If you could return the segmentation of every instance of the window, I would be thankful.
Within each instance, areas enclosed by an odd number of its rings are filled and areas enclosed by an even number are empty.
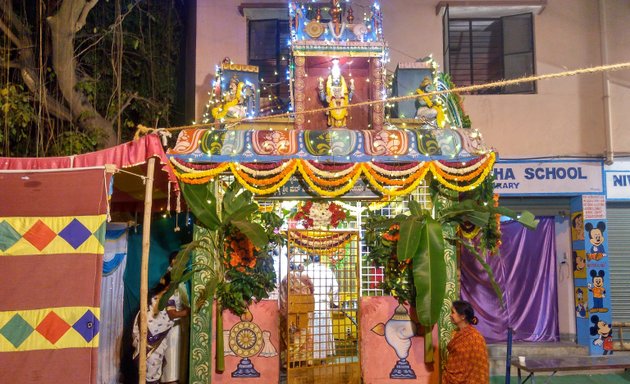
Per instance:
[[[271,114],[287,110],[289,102],[289,80],[287,80],[287,73],[290,53],[288,43],[290,34],[288,20],[274,19],[267,19],[263,20],[248,20],[248,64],[259,66],[261,114]]]
[[[450,74],[454,84],[458,86],[464,86],[534,75],[534,56],[533,17],[532,13],[526,13],[493,18],[487,17],[466,18],[462,17],[449,17],[449,11],[447,6],[444,16],[444,60],[446,72]],[[527,82],[510,86],[479,90],[473,94],[480,94],[535,93],[535,82]]]

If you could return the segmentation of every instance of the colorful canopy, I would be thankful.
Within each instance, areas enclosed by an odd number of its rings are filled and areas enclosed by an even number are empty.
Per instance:
[[[157,134],[151,134],[130,142],[99,151],[80,155],[59,157],[33,158],[0,158],[0,171],[5,170],[57,170],[95,167],[113,164],[119,169],[125,169],[128,173],[118,173],[114,178],[114,192],[112,196],[112,211],[143,211],[145,187],[141,179],[133,174],[144,176],[146,172],[146,160],[152,157],[157,157],[162,165],[161,172],[155,172],[153,200],[153,210],[162,210],[166,208],[169,189],[178,190],[177,180],[168,164],[168,160],[164,152],[160,138]]]
[[[314,130],[215,130],[200,129],[182,131],[174,148],[168,151],[169,159],[179,180],[191,184],[205,183],[222,173],[229,172],[246,188],[259,195],[273,194],[298,173],[312,192],[324,197],[337,197],[349,191],[362,176],[375,189],[385,195],[404,195],[414,190],[429,172],[444,185],[454,190],[463,191],[473,189],[483,181],[491,170],[495,160],[495,153],[485,148],[477,131],[448,129],[416,130],[391,129],[362,131],[342,129]]]

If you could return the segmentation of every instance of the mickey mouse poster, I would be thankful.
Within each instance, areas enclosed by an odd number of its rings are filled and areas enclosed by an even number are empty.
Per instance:
[[[590,275],[592,279],[592,283],[588,283],[588,290],[592,292],[593,298],[593,305],[590,309],[591,313],[595,312],[599,312],[603,313],[608,312],[608,308],[604,308],[603,302],[606,294],[606,290],[604,284],[605,271],[603,270],[595,271],[597,270],[590,270]]]
[[[602,221],[598,221],[595,227],[591,222],[585,224],[585,228],[588,233],[589,241],[591,245],[588,253],[587,254],[589,260],[599,260],[606,256],[606,252],[604,244],[606,240],[604,234],[606,228],[606,224]]]
[[[613,349],[612,326],[602,319],[601,319],[596,315],[591,316],[591,317],[591,323],[593,324],[590,328],[590,332],[591,336],[597,336],[593,341],[593,345],[601,347],[603,350],[603,355],[613,354]]]

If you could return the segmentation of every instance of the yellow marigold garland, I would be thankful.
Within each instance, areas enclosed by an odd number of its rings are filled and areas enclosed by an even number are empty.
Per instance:
[[[441,175],[443,178],[456,181],[469,181],[475,178],[486,169],[489,163],[494,163],[495,156],[492,152],[485,160],[479,162],[479,164],[473,172],[466,174],[454,174],[450,170],[456,170],[456,169],[445,166],[437,161],[432,163],[435,172]],[[448,171],[445,172],[445,167]]]
[[[405,179],[392,179],[381,175],[373,169],[372,164],[366,163],[363,168],[375,179],[379,182],[385,185],[390,186],[403,186],[413,182],[419,177],[423,177],[426,173],[425,167],[418,168],[415,172]]]
[[[422,162],[408,170],[400,171],[390,171],[369,162],[365,163],[358,163],[349,169],[336,172],[325,171],[315,167],[306,160],[296,159],[287,162],[276,168],[264,171],[258,171],[237,163],[222,163],[210,170],[203,170],[199,171],[186,167],[175,159],[171,159],[171,164],[175,174],[182,182],[193,184],[203,184],[230,169],[237,180],[247,189],[253,193],[262,195],[273,194],[280,188],[299,170],[303,178],[313,191],[324,197],[335,197],[345,194],[355,185],[357,180],[363,174],[372,186],[386,196],[401,196],[412,192],[423,180],[427,172],[431,171],[433,175],[440,183],[449,188],[461,192],[469,191],[476,188],[487,176],[491,170],[497,157],[494,153],[490,153],[486,158],[469,167],[461,168],[454,168],[435,162]],[[404,176],[407,172],[409,176],[402,179],[390,179],[386,176]],[[255,176],[267,176],[281,172],[272,178],[264,178]],[[401,188],[390,189],[386,186],[400,186]],[[473,172],[465,174],[461,172],[469,170]],[[334,176],[336,180],[326,180]],[[467,185],[458,185],[464,181]],[[270,185],[266,188],[258,188],[258,187]],[[335,189],[325,189],[321,187],[329,187]]]
[[[262,189],[253,186],[248,183],[242,178],[240,176],[238,172],[234,172],[234,170],[232,167],[232,172],[234,176],[244,188],[255,194],[262,195],[273,194],[286,183],[295,172],[295,168],[288,168],[292,171],[286,173],[285,177],[276,184],[269,187],[270,188]]]
[[[361,175],[361,172],[356,172],[346,185],[339,189],[338,190],[330,191],[319,188],[310,178],[304,177],[305,182],[316,192],[321,196],[330,197],[336,197],[344,194],[350,190],[355,184],[358,179]]]
[[[415,181],[408,186],[404,188],[398,189],[389,189],[385,188],[378,183],[367,170],[364,172],[366,177],[372,186],[373,186],[382,193],[386,195],[393,196],[400,196],[405,195],[410,193],[417,188],[424,179],[424,177],[428,171],[430,167],[425,167],[420,173]]]
[[[331,172],[329,171],[321,170],[316,167],[312,165],[310,161],[303,161],[303,165],[307,167],[315,174],[320,177],[336,178],[344,176],[354,171],[356,167],[350,167],[344,170]]]
[[[360,174],[361,170],[360,163],[353,167],[353,172],[336,180],[327,180],[320,178],[316,175],[312,173],[311,169],[307,166],[304,166],[304,161],[300,161],[298,164],[298,169],[304,178],[305,179],[311,179],[315,183],[322,186],[327,187],[335,187],[347,183],[351,179],[358,173]]]
[[[251,184],[254,184],[260,186],[265,186],[276,183],[284,178],[288,173],[293,174],[296,169],[296,160],[292,160],[290,165],[287,167],[280,173],[273,177],[269,178],[258,179],[250,176],[244,172],[239,169],[240,165],[236,164],[231,164],[230,168],[234,174],[238,173],[241,178]]]
[[[371,162],[367,164],[374,170],[381,174],[386,174],[389,176],[394,177],[405,176],[411,174],[415,172],[419,169],[427,164],[426,162],[420,162],[413,167],[406,170],[400,171],[395,171],[387,170]]]
[[[266,176],[275,175],[281,172],[287,167],[293,164],[294,160],[294,159],[286,161],[279,166],[275,168],[267,170],[257,170],[250,168],[243,164],[239,164],[239,169],[254,177],[262,177]]]
[[[474,171],[468,174],[464,175],[459,174],[453,175],[443,171],[437,164],[433,164],[433,172],[438,174],[445,179],[456,181],[469,181],[477,177],[480,173],[484,171],[485,167],[479,167]]]
[[[484,170],[483,169],[482,175],[473,182],[469,184],[464,186],[460,186],[452,183],[444,178],[437,172],[433,172],[434,177],[443,185],[451,189],[455,190],[459,192],[463,192],[472,190],[478,187],[481,183],[485,179],[492,168],[493,162],[492,160]],[[431,169],[435,171],[435,167],[432,166]]]
[[[485,158],[478,161],[468,167],[456,168],[445,165],[438,161],[435,162],[435,165],[441,169],[449,174],[458,175],[462,175],[467,174],[478,169],[487,163],[490,157],[495,157],[494,153],[492,153],[484,156]]]
[[[177,168],[173,167],[172,168],[175,174],[178,178],[184,182],[191,184],[202,184],[214,178],[218,175],[226,171],[229,167],[229,163],[223,163],[218,166],[210,170],[202,171],[193,171],[184,173],[179,171]]]

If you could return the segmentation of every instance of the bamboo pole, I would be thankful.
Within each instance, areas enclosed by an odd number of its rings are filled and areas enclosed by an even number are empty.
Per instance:
[[[140,290],[139,328],[140,332],[139,341],[139,384],[146,383],[147,320],[148,296],[148,274],[151,224],[152,204],[152,197],[154,177],[155,157],[150,157],[147,163],[147,175],[145,181],[145,189],[144,212],[143,227],[142,248],[141,265]]]

